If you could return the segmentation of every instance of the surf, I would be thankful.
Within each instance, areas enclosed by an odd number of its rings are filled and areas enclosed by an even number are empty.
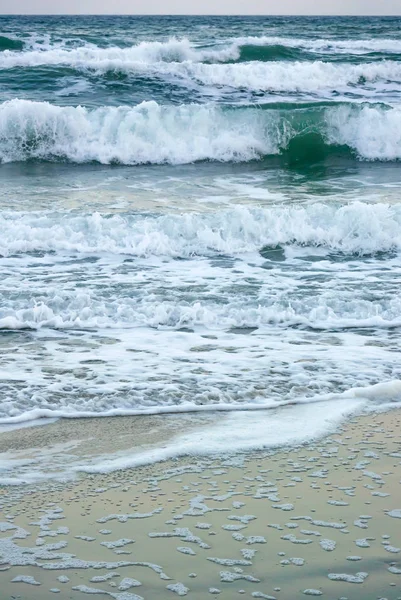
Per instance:
[[[136,106],[104,107],[91,110],[83,107],[62,107],[43,102],[13,100],[0,104],[0,161],[4,163],[32,160],[131,165],[152,164],[184,164],[201,161],[234,162],[239,163],[281,156],[289,162],[317,162],[328,155],[346,151],[352,159],[375,161],[398,161],[401,157],[401,111],[399,107],[347,105],[290,110],[261,109],[256,107],[220,107],[215,104],[195,104],[176,106],[160,105],[153,101],[142,103]]]

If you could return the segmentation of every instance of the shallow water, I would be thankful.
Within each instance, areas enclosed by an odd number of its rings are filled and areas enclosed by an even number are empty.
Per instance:
[[[324,399],[326,411],[310,411],[314,422],[306,420],[304,438],[326,431],[326,420],[337,422],[340,405],[344,404],[344,414],[361,405],[374,408],[400,402],[401,251],[400,154],[401,126],[400,19],[356,19],[174,18],[1,18],[0,59],[0,234],[0,423],[22,423],[39,417],[84,416],[266,408]],[[230,448],[270,445],[273,422],[268,412],[262,417],[230,418]],[[291,441],[285,410],[274,417],[274,443]]]

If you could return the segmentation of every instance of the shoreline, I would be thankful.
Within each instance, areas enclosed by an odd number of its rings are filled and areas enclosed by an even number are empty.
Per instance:
[[[355,417],[324,438],[292,448],[235,454],[230,457],[186,457],[106,474],[82,474],[74,481],[54,481],[37,486],[1,487],[0,583],[7,599],[17,595],[24,600],[47,600],[57,594],[61,598],[85,598],[87,594],[104,595],[121,600],[149,599],[185,595],[197,599],[218,595],[229,599],[241,594],[246,598],[275,598],[285,600],[312,595],[328,598],[383,598],[399,600],[401,576],[401,410],[386,413]]]
[[[332,433],[351,417],[366,412],[365,402],[357,397],[353,400],[346,398],[335,402],[295,403],[263,411],[192,413],[127,417],[110,417],[75,419],[55,419],[46,423],[35,422],[35,426],[0,431],[0,485],[29,485],[53,479],[58,480],[74,479],[81,473],[107,473],[123,469],[155,464],[174,459],[184,459],[189,456],[201,459],[210,456],[226,457],[240,453],[286,449],[319,440]],[[385,410],[381,404],[380,411]]]

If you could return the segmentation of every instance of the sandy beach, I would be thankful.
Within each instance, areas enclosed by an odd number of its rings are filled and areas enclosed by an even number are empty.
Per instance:
[[[291,449],[237,454],[225,457],[188,457],[107,474],[80,474],[75,481],[41,483],[34,486],[5,486],[1,489],[0,558],[1,599],[44,600],[54,597],[77,599],[90,595],[102,595],[121,600],[153,599],[187,595],[193,598],[206,598],[210,596],[291,599],[310,595],[333,599],[401,599],[401,411],[356,418],[329,437]],[[22,439],[45,433],[46,427],[9,432]],[[60,421],[55,424],[68,438],[69,422]],[[135,419],[126,419],[127,434]]]

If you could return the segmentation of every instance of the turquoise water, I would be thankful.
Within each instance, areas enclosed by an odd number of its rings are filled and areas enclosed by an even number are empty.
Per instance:
[[[327,402],[326,410],[313,412],[322,422],[338,418],[340,400],[348,409],[400,402],[401,253],[401,19],[394,18],[90,17],[0,17],[0,419],[3,424],[45,417],[156,413],[204,410],[251,410],[276,407],[275,432],[282,413],[282,442],[288,440],[288,411],[276,409],[283,404],[306,406],[313,401]],[[247,431],[245,415],[233,426],[232,442],[247,447],[267,444],[270,411]],[[303,431],[308,438],[309,415]],[[319,420],[309,432],[320,431]]]

